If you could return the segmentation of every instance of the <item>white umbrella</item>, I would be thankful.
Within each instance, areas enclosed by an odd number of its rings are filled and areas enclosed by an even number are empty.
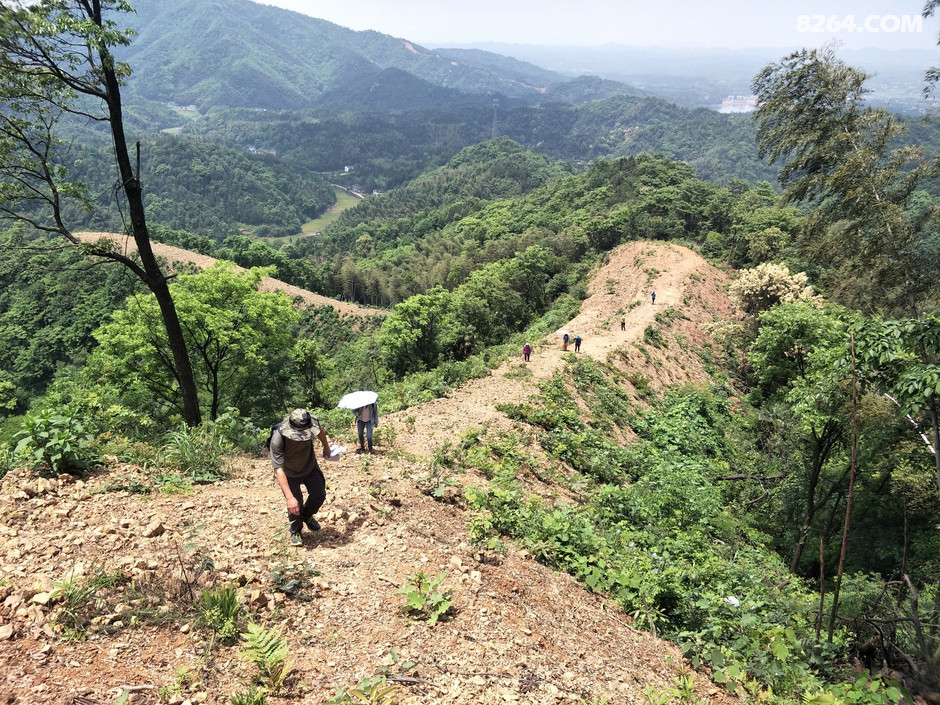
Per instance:
[[[348,393],[344,395],[337,405],[337,408],[353,410],[369,405],[377,401],[377,392],[362,390]]]
[[[565,335],[569,333],[567,329],[561,328],[556,331],[557,336],[558,335]]]

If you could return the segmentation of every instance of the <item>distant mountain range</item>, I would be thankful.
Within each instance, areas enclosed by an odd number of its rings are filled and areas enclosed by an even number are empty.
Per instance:
[[[354,31],[318,18],[246,0],[139,0],[134,3],[137,14],[127,19],[139,36],[120,54],[135,70],[128,89],[133,96],[166,104],[194,105],[202,112],[218,107],[289,110],[352,105],[357,109],[407,110],[415,99],[453,107],[500,97],[526,104],[553,102],[583,103],[616,95],[655,95],[685,106],[714,108],[728,95],[749,93],[751,79],[765,65],[793,49],[781,48],[754,50],[685,50],[611,45],[590,47],[482,43],[471,46],[429,49],[407,40],[372,31]],[[930,105],[920,96],[924,70],[934,62],[932,51],[846,50],[840,54],[846,61],[872,72],[873,99],[901,112],[920,112]]]
[[[690,164],[698,176],[721,182],[736,178],[752,182],[775,179],[776,171],[759,158],[749,117],[719,114],[714,110],[725,96],[748,93],[751,77],[767,62],[779,58],[783,52],[688,52],[620,47],[530,47],[499,45],[431,49],[375,31],[354,31],[324,20],[247,0],[135,0],[136,14],[123,18],[138,36],[118,54],[133,70],[124,95],[136,129],[167,129],[292,164],[292,168],[341,178],[371,193],[404,184],[428,168],[441,165],[463,147],[503,135],[532,150],[579,167],[597,160],[647,152]],[[895,52],[881,62],[888,74],[930,62],[927,56]],[[193,107],[194,111],[170,110],[168,106]]]
[[[692,107],[716,107],[726,96],[750,93],[751,79],[767,64],[777,60],[800,47],[772,47],[760,49],[682,49],[655,47],[633,47],[621,45],[585,46],[548,46],[481,42],[459,48],[439,48],[438,52],[449,55],[462,51],[484,51],[539,65],[563,77],[570,78],[589,74],[628,85],[637,93],[646,92]],[[936,52],[922,50],[838,49],[837,53],[841,59],[872,74],[870,82],[872,100],[899,112],[918,113],[930,108],[933,103],[922,98],[924,71],[937,62]]]
[[[119,54],[135,69],[128,89],[136,97],[180,105],[195,105],[201,112],[217,106],[265,109],[302,109],[337,103],[344,92],[378,91],[394,101],[395,82],[408,83],[405,93],[416,92],[415,80],[427,84],[419,91],[436,100],[460,102],[460,95],[501,96],[526,102],[538,102],[547,91],[571,79],[522,61],[479,50],[432,51],[409,41],[372,31],[354,31],[323,20],[246,0],[141,0],[134,5],[138,13],[127,21],[139,34],[133,43]]]
[[[580,165],[599,159],[649,152],[688,162],[702,178],[755,180],[772,178],[774,172],[758,159],[749,122],[701,109],[690,110],[617,80],[593,75],[568,76],[510,56],[475,48],[431,49],[374,31],[354,31],[317,18],[246,0],[136,0],[136,14],[124,18],[138,36],[118,53],[133,69],[125,93],[140,128],[167,128],[222,142],[232,148],[273,155],[324,174],[352,167],[356,184],[367,191],[387,189],[406,182],[428,167],[442,164],[461,148],[499,135],[546,155]],[[167,107],[195,108],[195,112],[171,111]]]

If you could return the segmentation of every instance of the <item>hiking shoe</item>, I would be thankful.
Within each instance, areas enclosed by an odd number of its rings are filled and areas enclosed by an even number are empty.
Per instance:
[[[307,526],[310,531],[319,531],[321,528],[321,526],[315,518],[312,516],[304,520],[305,525]]]
[[[290,532],[289,542],[291,546],[299,546],[303,545],[303,541],[300,532]]]

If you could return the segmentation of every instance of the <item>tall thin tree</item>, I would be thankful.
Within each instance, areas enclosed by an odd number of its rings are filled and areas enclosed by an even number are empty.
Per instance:
[[[130,73],[128,66],[114,59],[113,48],[130,44],[134,32],[119,26],[115,18],[134,11],[125,0],[0,0],[0,215],[26,222],[38,231],[63,237],[71,245],[84,248],[89,255],[121,263],[141,279],[156,297],[172,353],[174,374],[180,391],[180,409],[187,424],[196,425],[201,419],[197,391],[183,333],[165,275],[152,250],[145,214],[138,156],[132,159],[124,126],[121,85]],[[81,182],[70,181],[61,160],[61,117],[70,116],[102,123],[109,129],[117,172],[116,191],[125,198],[128,215],[127,234],[133,237],[139,261],[106,244],[83,244],[67,224],[67,203],[77,201],[87,208],[93,207]]]

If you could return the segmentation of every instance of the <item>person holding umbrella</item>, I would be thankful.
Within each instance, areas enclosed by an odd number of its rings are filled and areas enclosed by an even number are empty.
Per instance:
[[[326,499],[325,479],[318,465],[313,442],[314,438],[318,438],[322,446],[324,459],[332,454],[326,433],[317,420],[305,409],[296,409],[272,430],[269,449],[276,480],[286,500],[291,545],[298,546],[303,544],[301,532],[304,523],[312,531],[317,531],[321,528],[314,516]],[[304,502],[303,487],[307,489],[307,498]]]
[[[373,453],[373,428],[378,427],[378,412],[377,403],[374,402],[354,410],[357,422],[358,444],[357,452],[361,453],[365,451],[364,436],[367,441],[369,453]]]
[[[365,452],[367,442],[369,453],[373,453],[373,429],[378,427],[379,421],[379,416],[377,404],[377,393],[369,391],[360,391],[347,394],[339,401],[338,408],[351,409],[357,421],[358,442],[357,453]]]

